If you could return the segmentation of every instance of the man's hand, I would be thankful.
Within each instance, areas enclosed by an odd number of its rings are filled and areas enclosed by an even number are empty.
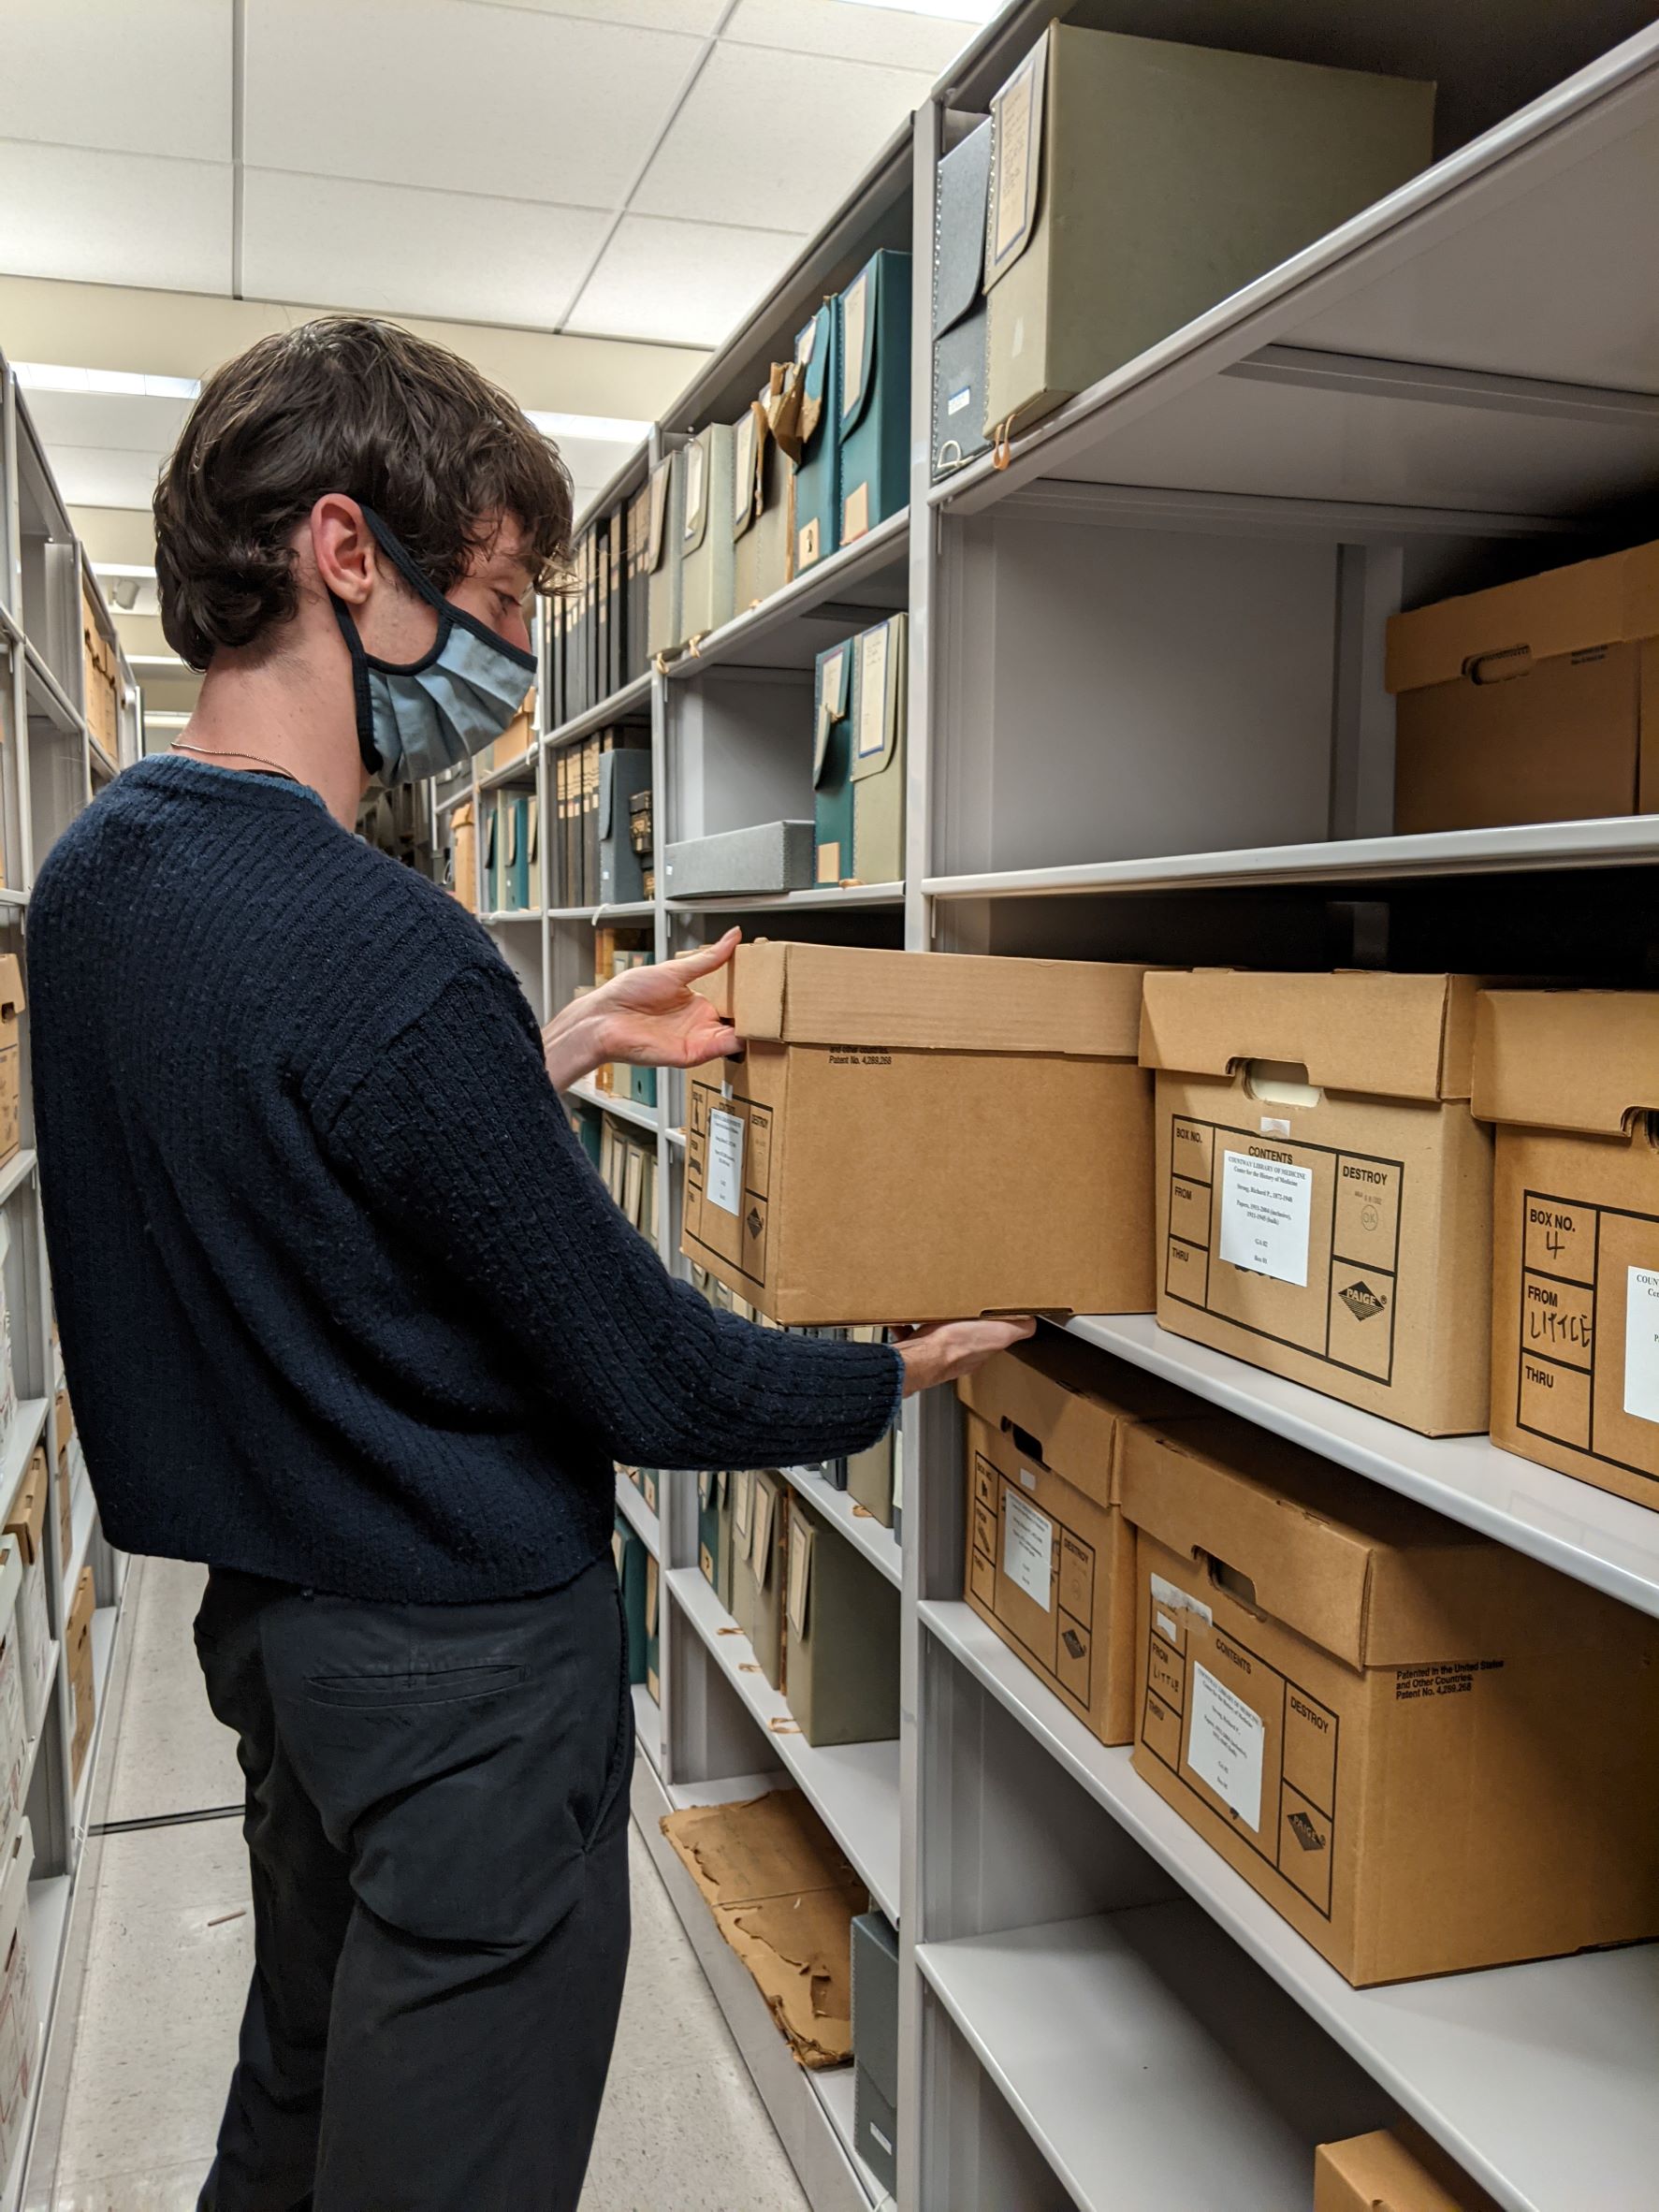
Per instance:
[[[690,989],[692,982],[718,970],[732,959],[742,934],[735,927],[715,943],[662,964],[629,969],[575,1001],[542,1031],[548,1074],[562,1088],[607,1061],[648,1067],[691,1068],[741,1051],[736,1032],[705,997]]]
[[[937,1384],[949,1383],[982,1367],[995,1354],[1033,1334],[1037,1324],[1029,1317],[953,1321],[915,1330],[899,1340],[896,1346],[906,1365],[904,1393],[907,1397]]]

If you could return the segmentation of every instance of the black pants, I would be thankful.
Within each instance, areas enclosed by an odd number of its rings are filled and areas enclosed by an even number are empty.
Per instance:
[[[215,1570],[196,1629],[213,1711],[239,1734],[253,1880],[256,1960],[216,2161],[198,2205],[206,2212],[570,2212],[580,2194],[615,2035],[629,1942],[626,1824],[633,1725],[617,1579],[608,1557],[553,1595],[470,1607],[383,1606],[333,1598]]]

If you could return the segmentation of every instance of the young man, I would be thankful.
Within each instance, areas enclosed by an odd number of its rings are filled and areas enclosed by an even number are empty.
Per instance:
[[[531,681],[525,600],[558,569],[571,529],[568,478],[512,401],[458,359],[386,325],[333,318],[262,342],[208,381],[155,496],[165,633],[206,681],[177,753],[128,769],[54,848],[30,904],[28,940],[36,1135],[64,1359],[105,1528],[117,1547],[210,1564],[196,1639],[214,1710],[240,1739],[257,1961],[205,2212],[566,2212],[576,2205],[614,2036],[628,1942],[625,1830],[633,1739],[623,1625],[609,1552],[615,1459],[681,1469],[808,1461],[868,1446],[889,1426],[903,1391],[952,1377],[1025,1331],[1021,1324],[965,1323],[886,1349],[764,1332],[710,1310],[622,1221],[567,1128],[555,1089],[611,1057],[686,1067],[737,1048],[690,981],[728,958],[733,944],[604,986],[542,1036],[504,961],[457,902],[351,834],[369,779],[416,779],[478,749],[507,725]]]

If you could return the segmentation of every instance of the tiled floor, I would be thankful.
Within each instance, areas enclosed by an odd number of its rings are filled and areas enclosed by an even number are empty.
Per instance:
[[[86,1960],[73,2045],[53,2113],[45,2111],[27,2196],[30,2212],[191,2212],[211,2156],[251,1957],[248,1886],[238,1822],[225,1819],[95,1838]],[[805,2203],[659,1878],[636,1834],[632,1840],[635,1936],[618,2045],[583,2205],[585,2212],[806,2212]],[[133,1820],[226,1805],[240,1796],[230,1739],[209,1714],[188,1633],[202,1578],[195,1569],[135,1562],[128,1623],[132,1655],[102,1819]]]

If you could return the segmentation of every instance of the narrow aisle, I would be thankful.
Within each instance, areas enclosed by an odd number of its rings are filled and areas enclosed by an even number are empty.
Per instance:
[[[253,1954],[246,1863],[238,1817],[180,1818],[238,1805],[241,1786],[230,1739],[210,1714],[189,1633],[204,1574],[171,1562],[134,1561],[129,1604],[130,1657],[104,1801],[95,1811],[102,1825],[165,1820],[167,1826],[115,1828],[90,1838],[91,1916],[71,2054],[48,2081],[25,2212],[191,2212],[211,2158]],[[631,1833],[635,1938],[619,2039],[582,2212],[807,2212],[806,2203],[644,1845]]]

